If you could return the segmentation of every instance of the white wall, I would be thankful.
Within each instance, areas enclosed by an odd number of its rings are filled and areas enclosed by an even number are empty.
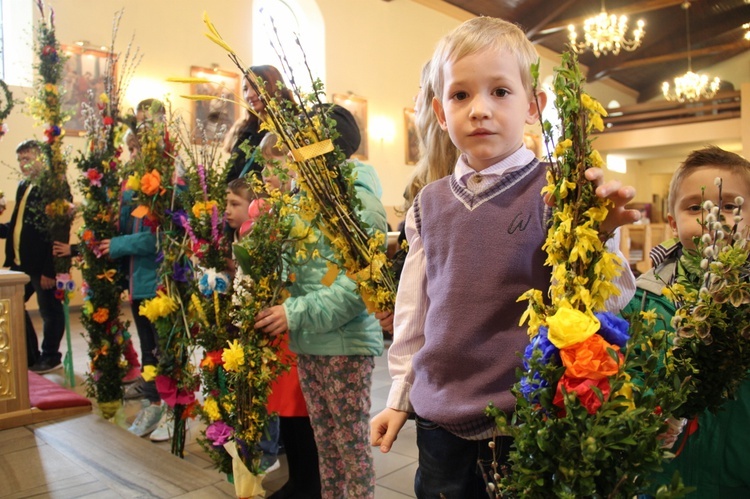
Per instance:
[[[424,4],[441,4],[422,0],[316,0],[325,22],[328,94],[352,92],[367,99],[370,131],[374,120],[390,120],[396,132],[392,141],[369,140],[369,162],[378,170],[384,189],[383,201],[385,205],[400,205],[402,192],[413,167],[405,164],[403,109],[413,106],[413,97],[417,93],[421,67],[430,56],[438,39],[468,16],[450,8],[444,13]],[[144,56],[126,96],[126,101],[132,106],[142,98],[169,93],[175,106],[187,113],[190,106],[177,95],[188,92],[187,86],[164,82],[168,76],[189,76],[190,66],[210,67],[214,62],[224,69],[232,70],[231,63],[221,49],[206,38],[201,16],[205,9],[219,31],[237,52],[245,65],[265,63],[251,60],[252,48],[252,4],[250,0],[220,0],[210,3],[197,0],[164,0],[153,2],[142,0],[59,0],[54,4],[58,38],[62,44],[71,44],[77,40],[87,40],[93,45],[109,45],[114,12],[125,8],[115,49],[122,53],[133,35],[133,47],[139,47]],[[10,129],[0,145],[0,186],[12,200],[17,182],[14,147],[22,140],[29,137],[43,138],[41,127],[34,127],[30,118],[23,114],[24,105],[18,105],[7,122]],[[65,141],[72,159],[84,145],[81,138],[67,137]],[[557,61],[548,59],[545,52],[542,64],[542,78],[551,73]],[[32,92],[29,88],[12,87],[14,94],[20,101]],[[606,85],[597,83],[589,89],[595,96],[597,88],[613,93]],[[614,91],[624,104],[633,99],[627,95]],[[72,161],[69,170],[72,180],[78,173]]]

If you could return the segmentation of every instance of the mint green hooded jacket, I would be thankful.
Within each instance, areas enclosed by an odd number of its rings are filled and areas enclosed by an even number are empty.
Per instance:
[[[328,271],[325,258],[333,260],[333,251],[323,236],[316,230],[318,238],[316,247],[323,258],[312,259],[303,266],[293,267],[289,270],[297,275],[295,281],[289,288],[291,296],[283,303],[290,332],[290,349],[298,354],[327,356],[348,355],[380,356],[383,350],[382,329],[374,316],[368,313],[353,281],[347,277],[343,268],[329,288],[320,282]],[[356,175],[355,189],[362,206],[359,216],[368,225],[370,234],[377,230],[386,232],[387,227],[385,210],[380,200],[382,189],[374,167],[355,161],[354,170]],[[313,248],[308,248],[309,255]]]

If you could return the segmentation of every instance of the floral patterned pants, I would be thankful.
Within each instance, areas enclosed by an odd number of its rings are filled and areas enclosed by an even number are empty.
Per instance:
[[[298,369],[301,387],[306,401],[318,449],[322,494],[322,498],[350,498],[365,499],[374,497],[375,477],[372,452],[369,442],[370,397],[371,377],[375,359],[371,356],[321,356],[298,355]]]

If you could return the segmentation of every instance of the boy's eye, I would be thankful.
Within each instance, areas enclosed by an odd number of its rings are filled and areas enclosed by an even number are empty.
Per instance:
[[[506,89],[500,88],[493,90],[493,95],[497,97],[504,97],[508,95],[509,93]]]
[[[700,205],[696,204],[695,205],[691,205],[686,208],[686,212],[687,211],[690,213],[699,213],[702,211],[702,207]]]
[[[729,203],[723,205],[723,211],[731,212],[737,208],[737,205]]]
[[[469,95],[465,92],[456,92],[453,96],[453,98],[460,101],[466,99],[468,96]]]

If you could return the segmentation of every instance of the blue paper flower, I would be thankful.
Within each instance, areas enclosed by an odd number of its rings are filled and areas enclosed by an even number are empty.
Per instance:
[[[600,336],[609,343],[623,348],[630,337],[629,332],[629,323],[625,320],[618,316],[609,312],[595,313],[595,315],[601,323],[599,332]]]
[[[560,363],[559,349],[548,340],[548,329],[545,327],[540,327],[538,334],[532,339],[530,344],[526,347],[523,358],[523,364],[525,371],[530,369],[529,361],[532,357],[534,350],[537,349],[541,351],[541,356],[539,360],[542,364],[547,364],[554,360],[556,364]]]

